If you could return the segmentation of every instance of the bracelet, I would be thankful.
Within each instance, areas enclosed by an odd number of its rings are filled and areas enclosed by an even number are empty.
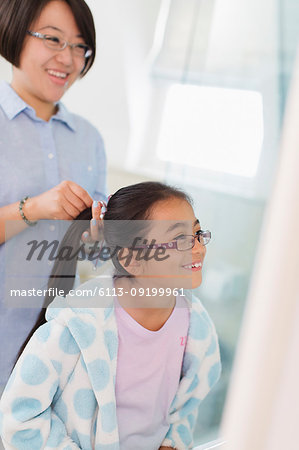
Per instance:
[[[35,226],[37,223],[37,221],[33,222],[28,220],[25,215],[23,211],[23,207],[25,203],[28,199],[30,197],[26,196],[21,200],[19,204],[19,208],[20,214],[25,223],[29,226]]]

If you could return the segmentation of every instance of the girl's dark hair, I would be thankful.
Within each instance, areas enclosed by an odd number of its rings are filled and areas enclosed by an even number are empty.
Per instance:
[[[117,248],[127,248],[133,241],[136,236],[140,236],[144,233],[146,224],[143,221],[149,220],[154,206],[159,202],[175,198],[186,201],[190,204],[192,203],[191,199],[182,190],[157,182],[143,182],[119,189],[115,194],[111,196],[107,205],[107,210],[104,217],[104,236],[105,242],[111,251]],[[19,352],[16,361],[19,357],[30,339],[36,330],[46,322],[45,315],[46,309],[55,297],[49,294],[51,287],[55,293],[60,289],[64,291],[65,295],[73,288],[75,278],[77,262],[77,258],[73,258],[67,261],[56,259],[53,269],[49,278],[47,294],[44,301],[43,307],[37,320]],[[60,245],[59,249],[64,248],[72,248],[72,254],[76,254],[81,245],[81,238],[82,234],[89,226],[89,222],[92,217],[91,209],[88,208],[79,214],[67,231]],[[118,260],[117,253],[111,258],[116,270],[115,276],[119,277],[123,276],[132,277],[123,267]]]
[[[30,28],[32,24],[40,15],[43,9],[51,0],[1,0],[0,5],[0,54],[8,61],[16,67],[20,66],[20,57],[27,32]],[[96,36],[94,23],[91,11],[84,0],[61,0],[68,4],[71,9],[78,27],[86,44],[92,48],[93,52],[91,56],[86,59],[85,65],[81,73],[81,78],[85,75],[91,67],[94,61],[96,52]]]

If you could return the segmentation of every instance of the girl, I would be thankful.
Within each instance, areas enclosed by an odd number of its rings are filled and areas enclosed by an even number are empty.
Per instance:
[[[4,304],[11,306],[12,300],[8,294],[5,299],[5,270],[11,276],[11,272],[5,265],[5,225],[10,221],[7,229],[11,234],[13,221],[15,234],[22,231],[35,233],[38,227],[34,226],[40,219],[57,220],[71,220],[86,208],[92,206],[92,198],[104,200],[106,188],[106,159],[102,138],[96,129],[84,119],[69,112],[60,101],[64,94],[79,79],[85,76],[93,65],[96,51],[95,30],[92,14],[84,0],[0,0],[0,53],[12,66],[12,83],[0,82],[0,151],[1,155],[0,174],[0,358],[0,387],[6,383],[19,347],[36,320],[41,304],[36,304],[34,309],[8,308]],[[36,279],[32,287],[41,288],[47,281],[50,271],[48,265],[38,271],[45,274],[45,278]],[[28,279],[28,274],[14,278],[12,288],[22,287],[22,280]],[[58,224],[51,224],[52,238],[57,232]],[[24,267],[18,257],[18,267]],[[14,239],[22,239],[23,233]],[[19,327],[14,328],[16,321]]]
[[[188,197],[181,191],[157,182],[146,182],[120,189],[110,198],[102,223],[106,252],[97,255],[106,260],[108,252],[115,268],[113,276],[105,274],[86,283],[72,293],[72,282],[75,271],[75,261],[69,258],[67,270],[62,256],[67,247],[78,255],[79,240],[86,221],[74,221],[61,244],[60,260],[54,267],[49,287],[63,286],[52,282],[67,279],[67,298],[57,297],[47,310],[46,317],[40,317],[40,323],[45,322],[34,333],[16,365],[1,400],[2,436],[5,448],[30,449],[45,449],[150,450],[169,448],[180,450],[192,448],[193,442],[192,436],[199,404],[218,380],[220,373],[220,363],[217,337],[213,324],[200,302],[194,298],[190,303],[184,296],[182,288],[197,288],[202,282],[201,270],[211,232],[201,230]],[[91,210],[86,210],[78,219],[91,219]],[[81,298],[83,291],[90,297]]]

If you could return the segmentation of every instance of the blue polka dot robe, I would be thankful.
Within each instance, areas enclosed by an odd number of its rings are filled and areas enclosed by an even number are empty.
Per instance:
[[[56,297],[46,313],[47,323],[37,330],[21,356],[7,384],[0,403],[0,432],[6,449],[32,450],[49,449],[120,450],[116,413],[115,384],[118,344],[117,326],[113,306],[112,298],[95,297],[88,299],[84,298],[84,309],[82,297]],[[169,413],[169,429],[161,445],[183,450],[193,447],[193,432],[200,403],[217,381],[221,372],[218,342],[214,326],[206,311],[198,300],[193,298],[190,302],[190,323],[180,383]],[[94,279],[81,286],[92,289],[97,285],[98,281]]]

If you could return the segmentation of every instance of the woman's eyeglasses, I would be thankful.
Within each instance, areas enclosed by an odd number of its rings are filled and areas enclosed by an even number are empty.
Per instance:
[[[135,246],[131,250],[144,249],[155,249],[160,248],[171,249],[175,249],[179,251],[184,251],[194,248],[196,238],[202,245],[206,245],[210,242],[211,236],[211,232],[207,230],[206,231],[200,230],[194,234],[196,235],[181,235],[177,237],[174,241],[166,243],[155,244],[151,244],[147,245],[146,244]]]
[[[82,43],[70,43],[65,40],[55,36],[47,34],[42,34],[37,32],[29,31],[28,29],[27,33],[31,36],[36,37],[43,40],[44,44],[46,47],[55,51],[60,51],[64,50],[68,45],[73,52],[74,55],[81,57],[89,58],[93,52],[90,46]]]

